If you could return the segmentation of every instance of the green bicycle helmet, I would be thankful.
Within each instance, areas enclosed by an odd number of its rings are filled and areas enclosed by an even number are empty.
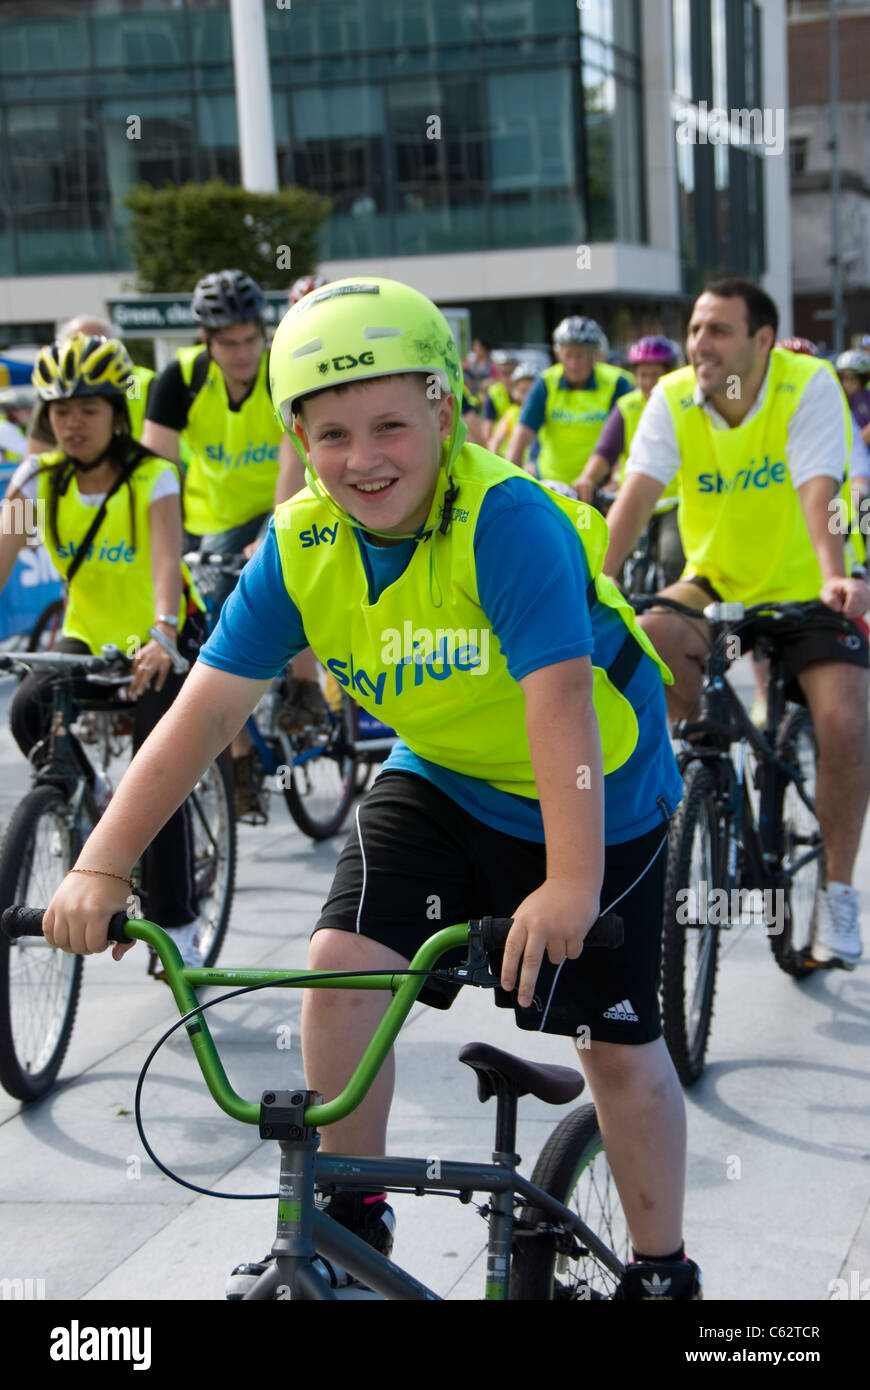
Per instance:
[[[335,514],[357,526],[361,524],[342,510],[321,487],[292,427],[300,402],[306,395],[329,388],[389,375],[422,373],[438,381],[440,390],[455,397],[450,436],[442,447],[442,466],[448,470],[466,435],[461,420],[462,371],[457,344],[447,320],[427,297],[404,283],[377,277],[357,277],[333,282],[305,296],[286,313],[275,333],[270,353],[269,370],[270,391],[276,414],[306,464],[307,483]]]

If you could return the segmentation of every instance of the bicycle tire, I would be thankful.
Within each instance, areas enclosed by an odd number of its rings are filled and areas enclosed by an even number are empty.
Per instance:
[[[316,755],[303,762],[291,764],[289,776],[283,787],[285,799],[292,818],[302,832],[314,840],[328,839],[342,827],[356,794],[356,764],[348,749],[352,743],[355,724],[355,706],[343,691],[339,712],[331,710],[332,728],[326,735],[316,731],[302,740],[302,746],[313,738]]]
[[[714,775],[710,769],[695,763],[685,774],[684,796],[670,831],[663,904],[661,992],[663,1033],[680,1080],[687,1088],[696,1082],[703,1070],[713,1014],[719,942],[719,925],[709,920],[707,905],[711,889],[728,888],[723,881]],[[696,975],[690,998],[686,982],[686,969],[692,965],[693,946],[690,932],[700,932],[694,944]],[[701,847],[701,873],[693,861],[696,832],[700,832],[705,841]],[[693,901],[698,907],[703,892],[705,912],[683,912]],[[677,896],[689,890],[685,900]],[[703,916],[704,921],[691,920]]]
[[[769,934],[770,945],[778,967],[793,978],[802,980],[821,968],[810,960],[810,950],[816,919],[816,890],[824,885],[825,861],[823,852],[820,857],[806,865],[800,873],[799,891],[795,893],[796,878],[789,880],[784,890],[782,930]],[[821,841],[817,818],[804,803],[793,785],[780,779],[777,791],[776,821],[783,864],[786,868],[792,850],[798,856],[809,844]],[[804,784],[810,799],[814,801],[817,748],[810,714],[807,709],[797,708],[784,715],[777,731],[775,750],[778,758],[800,768],[804,774]],[[806,786],[811,775],[811,786]]]
[[[237,860],[237,840],[231,760],[226,750],[210,765],[188,798],[192,827],[195,880],[199,902],[200,944],[204,967],[209,968],[216,964],[227,929],[233,900]]]
[[[28,637],[26,651],[31,652],[52,649],[61,631],[66,608],[66,598],[58,597],[45,606],[36,619]]]
[[[76,1015],[81,985],[83,957],[60,951],[33,937],[11,942],[4,935],[0,939],[0,1083],[9,1094],[22,1101],[33,1101],[46,1093],[55,1082],[68,1047]],[[80,838],[76,829],[67,824],[68,804],[59,788],[41,785],[27,794],[11,817],[0,848],[0,911],[13,903],[44,907],[78,856]],[[48,837],[40,850],[40,825],[48,820],[51,824],[42,828]],[[28,1036],[28,1011],[36,1020],[32,1038]]]
[[[531,1182],[567,1206],[572,1207],[592,1230],[612,1249],[624,1265],[630,1258],[628,1230],[604,1150],[594,1104],[585,1104],[570,1112],[551,1133],[535,1165]],[[516,1234],[513,1244],[510,1290],[510,1300],[539,1301],[561,1300],[589,1301],[612,1297],[618,1279],[588,1251],[584,1254],[576,1238],[561,1238],[565,1249],[558,1250],[558,1236],[549,1232],[549,1218],[532,1206],[523,1206],[518,1219],[527,1229],[542,1223],[546,1229],[536,1234]]]

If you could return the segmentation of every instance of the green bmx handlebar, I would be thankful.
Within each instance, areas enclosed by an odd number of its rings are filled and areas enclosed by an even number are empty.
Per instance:
[[[393,997],[345,1089],[331,1101],[306,1108],[304,1126],[319,1128],[341,1121],[360,1105],[383,1064],[427,978],[443,954],[469,945],[469,922],[443,928],[423,942],[405,971],[379,973],[296,970],[195,968],[185,967],[174,939],[158,925],[145,919],[129,919],[123,911],[111,917],[106,938],[114,942],[144,941],[158,954],[208,1089],[218,1106],[233,1118],[248,1124],[260,1124],[260,1102],[248,1101],[238,1095],[227,1078],[195,989],[203,986],[317,988],[390,991]],[[2,915],[2,932],[13,939],[23,935],[42,936],[44,909],[10,906]],[[586,937],[586,945],[614,948],[622,944],[622,921],[616,916],[601,917]],[[502,949],[512,919],[489,919],[481,920],[485,950]],[[467,983],[494,984],[488,966],[459,970],[457,978]]]

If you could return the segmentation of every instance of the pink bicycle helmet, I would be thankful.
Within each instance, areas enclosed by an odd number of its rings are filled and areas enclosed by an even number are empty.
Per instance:
[[[289,302],[294,305],[311,292],[324,286],[329,283],[325,276],[317,274],[299,277],[293,284],[288,293]]]
[[[816,346],[812,341],[805,338],[797,337],[790,337],[777,342],[776,347],[785,350],[804,355],[819,356],[818,350]]]
[[[670,370],[676,367],[678,356],[678,349],[675,343],[663,336],[656,335],[643,337],[632,345],[627,356],[631,366],[650,363],[664,366]]]

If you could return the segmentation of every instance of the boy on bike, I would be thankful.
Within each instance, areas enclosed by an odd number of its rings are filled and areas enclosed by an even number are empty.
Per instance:
[[[636,1254],[621,1285],[621,1298],[699,1298],[698,1266],[684,1257],[681,1232],[685,1146],[684,1101],[660,1031],[657,987],[666,823],[682,791],[665,725],[662,667],[614,586],[596,576],[606,543],[604,521],[577,501],[557,498],[488,451],[467,445],[460,421],[461,367],[449,324],[427,298],[398,282],[365,277],[331,284],[302,300],[283,320],[272,347],[270,374],[274,405],[308,463],[308,487],[277,509],[266,541],[246,569],[177,705],[129,771],[78,865],[124,876],[157,825],[239,727],[278,670],[309,642],[327,668],[362,704],[396,728],[401,741],[359,809],[311,944],[314,969],[401,969],[434,927],[488,913],[515,918],[503,958],[501,1005],[514,1008],[519,1027],[574,1037],[593,1094]],[[382,1015],[385,995],[316,989],[303,999],[303,1046],[308,1084],[329,1097],[341,1090]],[[107,918],[125,899],[109,878],[75,874],[57,892],[44,922],[48,938],[67,950],[104,950]],[[321,1132],[326,1150],[383,1153],[393,1079],[385,1065],[358,1111]],[[392,1214],[381,1192],[359,1192],[332,1197],[328,1211],[384,1252],[392,1246]],[[616,951],[579,952],[598,914],[612,910],[624,918],[626,942]],[[421,998],[440,1008],[452,1002],[450,988],[429,982]],[[263,1267],[255,1263],[233,1272],[236,1297]]]

